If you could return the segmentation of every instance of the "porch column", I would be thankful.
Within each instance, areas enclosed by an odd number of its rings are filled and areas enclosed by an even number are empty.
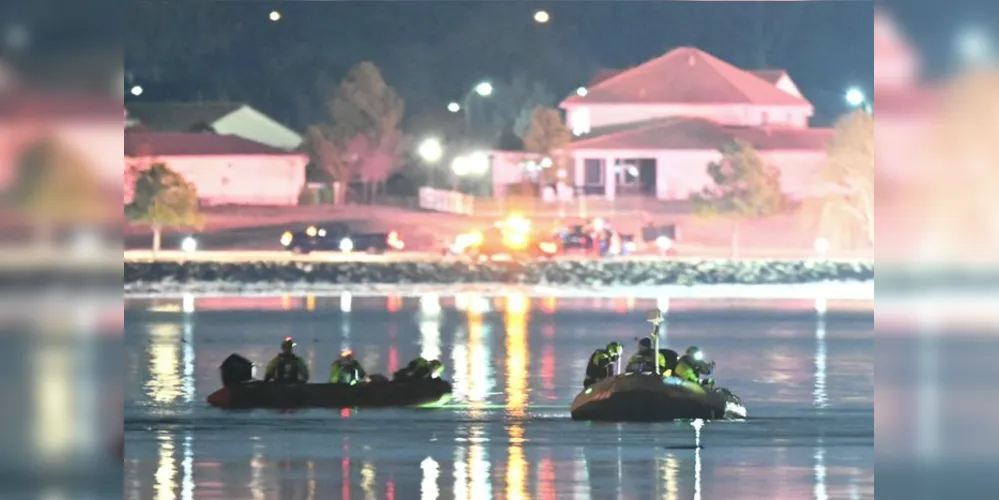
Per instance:
[[[615,163],[615,158],[611,156],[606,156],[604,160],[605,175],[604,179],[605,189],[605,196],[607,200],[614,200],[616,193],[616,179],[617,175]]]
[[[656,198],[660,200],[664,200],[669,198],[669,180],[670,178],[668,164],[669,166],[669,157],[665,154],[660,154],[656,156],[656,191],[655,189]]]
[[[586,158],[575,153],[573,156],[573,179],[575,188],[580,189],[585,185],[585,164]]]

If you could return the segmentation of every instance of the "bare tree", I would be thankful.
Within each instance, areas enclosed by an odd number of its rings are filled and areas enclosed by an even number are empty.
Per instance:
[[[823,193],[821,201],[820,232],[832,245],[843,249],[855,246],[852,241],[861,238],[866,248],[874,245],[874,191],[875,185],[874,118],[866,112],[858,110],[840,119],[836,126],[835,134],[828,148],[828,155],[822,169],[822,181]]]

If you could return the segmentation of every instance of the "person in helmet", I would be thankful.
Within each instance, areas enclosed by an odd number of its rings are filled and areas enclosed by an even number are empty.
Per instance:
[[[599,348],[594,351],[587,366],[586,373],[583,384],[584,388],[589,386],[614,375],[614,369],[615,365],[620,358],[623,352],[623,346],[617,342],[611,342],[604,348]]]
[[[269,363],[266,368],[264,380],[269,382],[286,383],[305,383],[310,379],[308,367],[304,360],[294,353],[295,343],[291,337],[286,337],[281,344],[281,352],[273,359]]]
[[[663,353],[654,351],[653,347],[652,338],[646,337],[639,341],[639,346],[638,350],[629,360],[625,371],[631,373],[654,372],[656,362],[659,367],[659,373],[666,375],[668,368],[666,362],[666,358]]]
[[[713,386],[713,380],[709,378],[704,380],[701,378],[711,374],[715,365],[714,361],[709,362],[705,361],[703,353],[697,346],[691,346],[686,350],[684,355],[679,360],[676,368],[674,372],[677,377],[683,380],[706,385]]]
[[[393,374],[393,380],[414,380],[434,378],[439,378],[444,369],[443,364],[437,360],[427,360],[421,356],[410,361],[407,365]]]
[[[339,358],[332,363],[329,380],[330,383],[354,385],[367,380],[367,375],[360,363],[354,358],[352,350],[348,348],[343,350]]]

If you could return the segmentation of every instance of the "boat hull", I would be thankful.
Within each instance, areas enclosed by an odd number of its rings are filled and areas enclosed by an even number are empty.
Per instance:
[[[663,378],[657,374],[620,374],[595,384],[578,394],[571,407],[571,416],[575,420],[618,422],[654,422],[691,419],[718,420],[746,418],[746,412],[738,397],[725,389],[707,390],[695,383],[682,381],[675,378]]]
[[[450,383],[439,379],[399,382],[374,382],[356,385],[332,384],[327,383],[286,385],[256,381],[224,387],[211,394],[206,400],[210,406],[227,409],[263,409],[354,408],[405,407],[433,406],[446,402],[450,397],[452,387]]]

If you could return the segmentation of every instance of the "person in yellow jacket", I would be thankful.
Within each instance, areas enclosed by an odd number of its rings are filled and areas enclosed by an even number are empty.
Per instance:
[[[631,373],[654,372],[656,366],[652,363],[658,363],[660,374],[666,375],[668,369],[665,355],[661,352],[655,352],[653,348],[652,339],[647,337],[640,340],[638,352],[631,357],[628,362],[625,371]]]
[[[713,386],[713,380],[709,378],[701,380],[703,376],[710,375],[713,371],[715,364],[714,362],[706,362],[702,351],[697,346],[691,346],[686,351],[677,364],[674,374],[682,380],[696,383],[704,385]]]
[[[286,383],[304,383],[308,381],[310,376],[307,363],[300,357],[294,354],[295,343],[291,337],[286,337],[281,344],[281,352],[269,362],[266,368],[264,380],[269,382]]]
[[[360,363],[354,358],[352,350],[348,348],[343,350],[339,358],[331,364],[331,368],[329,380],[330,383],[353,385],[366,381],[367,375]]]

